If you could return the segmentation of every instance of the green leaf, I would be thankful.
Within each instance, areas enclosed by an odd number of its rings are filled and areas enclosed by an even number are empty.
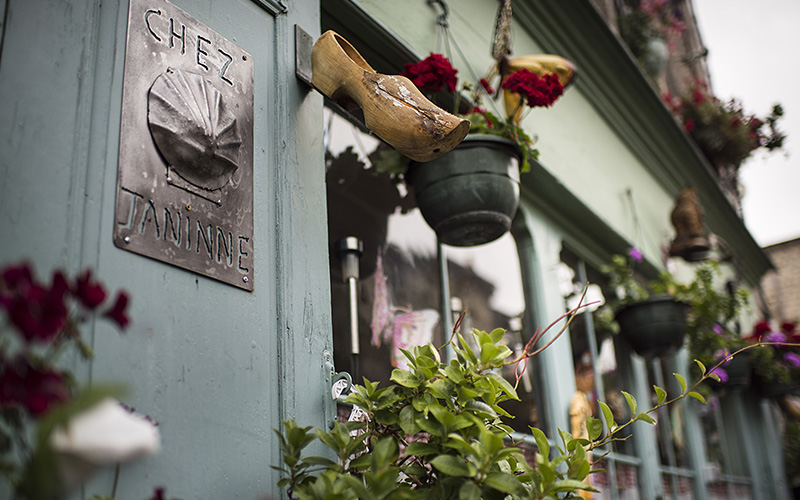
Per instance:
[[[450,476],[463,477],[474,477],[477,471],[473,465],[466,462],[460,458],[452,455],[440,455],[429,462],[439,471]]]
[[[613,413],[608,405],[601,401],[597,401],[600,406],[607,426],[608,426],[609,430],[613,431],[617,426],[616,422],[615,424]]]
[[[426,456],[434,454],[438,452],[438,447],[434,445],[429,443],[419,442],[412,442],[406,447],[405,452],[405,456]]]
[[[712,372],[708,374],[708,377],[716,381],[716,382],[720,382],[721,380],[718,374],[714,372]]]
[[[489,336],[494,343],[497,344],[504,336],[506,332],[506,330],[501,328],[498,328],[493,330],[493,331],[489,333]]]
[[[420,386],[420,381],[410,372],[399,368],[395,368],[392,372],[390,380],[402,386],[410,388],[416,388]]]
[[[574,490],[578,490],[595,491],[591,486],[582,481],[571,479],[567,479],[554,482],[549,491],[558,492],[562,492]]]
[[[624,391],[620,391],[626,400],[631,412],[631,416],[636,414],[638,410],[638,406],[635,397],[630,394]]]
[[[638,413],[640,414],[636,415],[636,419],[639,420],[646,422],[652,425],[656,423],[656,421],[646,413]]]
[[[509,494],[524,495],[525,493],[525,489],[520,481],[514,475],[501,472],[494,472],[487,475],[484,481],[485,485],[496,490]]]
[[[462,485],[459,490],[459,500],[481,500],[481,493],[479,487],[472,481],[466,480]]]
[[[530,427],[531,432],[537,444],[538,451],[544,458],[549,460],[550,448],[547,438],[543,431],[539,429],[534,427]]]
[[[590,441],[596,441],[601,435],[603,430],[603,426],[602,422],[598,419],[593,417],[587,417],[586,421],[586,425],[589,438]]]
[[[705,399],[702,395],[695,391],[690,391],[687,395],[699,401],[704,404],[706,404],[706,400]]]
[[[406,406],[400,411],[399,420],[399,424],[402,430],[407,434],[416,434],[420,429],[416,422],[417,411],[412,406]]]
[[[481,401],[476,401],[467,401],[465,405],[465,409],[469,411],[475,412],[475,414],[484,418],[497,418],[497,413],[489,405]]]
[[[705,365],[700,361],[701,360],[695,359],[695,363],[697,364],[701,371],[701,375],[705,375],[706,373],[706,369]]]
[[[681,374],[677,373],[673,373],[674,376],[680,385],[681,389],[681,393],[686,392],[687,386],[686,380],[685,379]]]
[[[657,395],[657,404],[661,404],[665,401],[667,394],[665,390],[660,387],[654,385],[653,388]]]
[[[510,397],[515,400],[520,400],[516,392],[509,382],[506,379],[494,372],[488,372],[487,376],[498,384],[503,391]]]

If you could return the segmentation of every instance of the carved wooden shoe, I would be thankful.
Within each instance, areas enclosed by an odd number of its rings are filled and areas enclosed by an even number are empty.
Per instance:
[[[441,109],[428,100],[409,79],[401,76],[380,74],[375,71],[352,46],[348,41],[333,31],[327,31],[315,43],[312,53],[312,84],[323,94],[336,101],[350,98],[363,111],[365,126],[404,155],[418,162],[425,162],[442,156],[460,143],[469,131],[469,121],[455,116]]]

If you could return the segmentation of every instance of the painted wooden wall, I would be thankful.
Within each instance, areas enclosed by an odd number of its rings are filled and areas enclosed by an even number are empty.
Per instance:
[[[130,293],[132,326],[122,336],[102,321],[85,329],[97,354],[95,362],[79,371],[84,381],[122,381],[131,388],[127,403],[159,422],[164,450],[157,456],[122,468],[118,498],[148,498],[154,486],[166,486],[168,495],[183,498],[256,498],[276,493],[277,474],[269,469],[279,461],[279,450],[272,429],[288,416],[296,416],[303,425],[323,425],[329,408],[329,369],[323,361],[331,346],[321,113],[322,99],[298,82],[294,73],[294,24],[318,36],[319,8],[317,0],[291,0],[285,13],[274,14],[254,0],[174,0],[175,5],[254,56],[254,238],[255,290],[250,293],[179,268],[118,249],[112,243],[128,3],[124,1],[7,0],[3,25],[0,75],[0,263],[30,259],[43,276],[58,266],[73,272],[91,266],[110,289],[123,288]],[[87,487],[86,494],[110,494],[111,474],[106,472]]]

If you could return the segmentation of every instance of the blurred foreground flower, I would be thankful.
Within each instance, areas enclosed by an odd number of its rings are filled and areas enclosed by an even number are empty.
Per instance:
[[[62,482],[66,489],[70,489],[88,478],[98,469],[104,466],[119,464],[157,453],[160,449],[160,436],[157,428],[147,417],[125,410],[119,402],[111,398],[107,398],[88,410],[72,418],[62,427],[56,428],[50,436],[49,443],[52,449],[56,454]]]

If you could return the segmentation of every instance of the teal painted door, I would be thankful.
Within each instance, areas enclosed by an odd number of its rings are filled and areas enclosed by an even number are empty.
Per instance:
[[[154,486],[165,486],[170,498],[256,498],[276,493],[277,474],[269,468],[281,459],[272,429],[291,416],[304,425],[323,425],[330,409],[329,370],[324,361],[330,349],[330,309],[322,136],[322,99],[296,80],[294,72],[294,25],[299,25],[314,36],[319,34],[319,8],[317,0],[174,0],[175,5],[251,55],[254,60],[253,199],[255,288],[252,293],[171,265],[116,248],[112,242],[128,4],[124,1],[4,0],[0,70],[0,263],[30,259],[43,276],[58,267],[74,272],[91,266],[110,289],[124,288],[131,295],[131,327],[121,335],[101,321],[84,329],[97,355],[92,364],[74,363],[84,382],[124,382],[131,390],[125,402],[158,421],[164,445],[160,455],[121,467],[117,498],[148,498]],[[110,494],[113,472],[107,470],[86,486],[86,496]]]

